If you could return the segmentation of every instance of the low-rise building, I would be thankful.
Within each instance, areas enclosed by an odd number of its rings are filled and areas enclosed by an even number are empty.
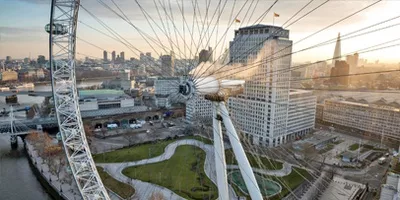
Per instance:
[[[81,90],[83,91],[79,91],[79,102],[80,110],[84,111],[91,110],[95,110],[115,108],[129,108],[134,107],[134,99],[123,93],[125,92],[118,90]]]
[[[351,98],[344,99],[342,98],[337,98],[335,99],[326,99],[324,103],[323,120],[327,122],[343,126],[360,130],[382,136],[396,138],[400,136],[400,107],[397,107],[398,103],[394,102],[388,103],[384,98],[370,103],[364,99],[358,100]]]
[[[389,172],[386,179],[386,184],[383,184],[381,190],[380,196],[380,200],[387,200],[400,199],[400,193],[398,192],[399,190],[400,185],[399,181],[400,179],[400,175],[395,173]]]
[[[18,79],[18,73],[14,71],[4,71],[2,72],[1,73],[2,81],[17,81]]]

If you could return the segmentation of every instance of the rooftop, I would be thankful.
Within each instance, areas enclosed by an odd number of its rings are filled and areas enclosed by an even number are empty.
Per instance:
[[[335,176],[331,182],[330,183],[328,187],[323,193],[320,197],[320,199],[331,199],[346,200],[350,200],[355,198],[360,189],[364,189],[365,185],[363,184],[348,180]]]
[[[102,99],[118,98],[125,97],[129,97],[121,90],[117,90],[103,89],[101,90],[79,90],[78,92],[81,99],[93,98]]]

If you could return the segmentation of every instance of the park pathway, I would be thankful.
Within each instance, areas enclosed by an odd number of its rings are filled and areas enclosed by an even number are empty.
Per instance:
[[[164,187],[150,183],[138,180],[132,179],[122,174],[122,170],[128,167],[137,166],[160,162],[170,159],[174,154],[177,147],[183,145],[190,145],[198,147],[205,151],[206,157],[204,168],[206,174],[216,185],[216,174],[214,162],[214,150],[212,145],[205,144],[200,141],[192,139],[185,139],[176,141],[168,145],[162,155],[148,159],[141,160],[137,161],[117,163],[96,163],[96,165],[104,168],[104,170],[116,179],[124,183],[128,183],[134,187],[136,191],[134,198],[139,199],[149,199],[153,192],[156,191],[163,194],[167,199],[175,200],[179,200],[184,199],[170,190]],[[284,162],[283,169],[277,170],[271,170],[253,169],[257,172],[264,174],[279,176],[285,176],[291,172],[291,165]],[[230,193],[231,199],[237,199],[237,198],[232,188],[230,188]],[[233,165],[229,165],[228,168],[234,169],[238,166]]]

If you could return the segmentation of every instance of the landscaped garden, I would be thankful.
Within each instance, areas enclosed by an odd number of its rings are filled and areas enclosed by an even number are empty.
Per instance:
[[[123,174],[133,179],[136,179],[156,184],[167,188],[184,198],[191,199],[216,199],[218,196],[217,188],[206,175],[204,171],[204,165],[206,154],[203,150],[197,147],[189,145],[178,146],[174,155],[168,160],[162,162],[138,166],[129,167],[123,170]]]
[[[353,144],[348,147],[348,148],[350,151],[354,151],[358,149],[359,148],[359,144],[357,143],[355,144]]]
[[[177,146],[175,153],[169,160],[140,166],[135,166],[126,168],[121,172],[130,178],[152,183],[168,188],[177,194],[185,198],[192,199],[216,199],[219,195],[216,187],[206,175],[204,171],[204,164],[206,155],[204,151],[197,147],[189,145]],[[111,152],[94,155],[95,162],[112,163],[135,161],[151,158],[163,154],[166,146],[178,140],[187,139],[195,139],[203,142],[207,144],[212,144],[211,140],[203,138],[199,136],[188,136],[174,139],[158,141],[157,143],[150,143],[124,148]],[[310,177],[309,173],[305,170],[297,168],[293,168],[293,170],[288,176],[280,177],[257,175],[261,188],[265,191],[267,195],[273,194],[276,189],[275,185],[272,186],[270,183],[278,183],[282,188],[281,192],[270,198],[275,199],[279,199],[289,193],[288,186],[292,191],[304,181],[303,176],[309,179]],[[246,154],[252,167],[268,170],[278,170],[284,168],[281,162],[249,153]],[[103,178],[105,176],[107,181],[106,186],[121,196],[128,194],[130,189],[125,186],[129,186],[132,189],[129,185],[119,185],[124,183],[119,182],[111,177],[100,168],[99,172]],[[238,164],[233,154],[232,150],[225,150],[227,164]],[[239,195],[248,197],[236,184],[234,188]]]
[[[281,192],[273,196],[268,198],[268,199],[272,200],[276,200],[281,199],[287,195],[305,181],[307,181],[304,179],[311,179],[311,175],[305,170],[300,168],[294,167],[293,167],[292,171],[289,175],[281,177],[270,176],[264,175],[260,175],[256,174],[256,177],[263,177],[264,180],[271,180],[280,185],[282,188]],[[230,185],[232,185],[234,190],[237,195],[246,197],[246,199],[250,200],[250,196],[240,190],[237,184],[234,183]],[[274,185],[266,184],[263,185],[266,187],[262,187],[262,183],[261,185],[259,182],[260,190],[265,191],[270,191],[270,194],[276,189]],[[232,179],[228,179],[229,182],[232,183]]]
[[[283,164],[282,163],[265,157],[257,156],[254,155],[250,153],[246,153],[246,155],[248,159],[251,166],[255,168],[259,168],[269,170],[278,170],[283,168]],[[225,154],[226,162],[228,165],[237,165],[237,162],[235,157],[234,156],[232,149],[227,149],[229,150],[225,150]],[[259,164],[259,159],[262,162],[260,163]]]
[[[269,197],[274,195],[280,192],[282,188],[278,183],[269,179],[258,174],[255,174],[255,178],[263,196],[265,197]],[[240,172],[241,171],[236,170],[229,173],[228,178],[231,182],[232,183],[239,188],[241,193],[244,193],[247,197],[248,195],[248,191],[244,181]]]
[[[141,160],[150,158],[155,157],[161,155],[164,151],[167,145],[178,140],[187,139],[195,139],[207,144],[212,144],[212,141],[199,136],[188,136],[182,137],[177,139],[165,140],[154,143],[141,144],[136,146],[128,147],[113,151],[94,155],[93,156],[94,161],[100,163],[109,163],[128,162]]]
[[[97,169],[102,180],[102,181],[107,188],[116,193],[120,196],[126,199],[130,198],[135,192],[134,188],[131,186],[125,183],[123,183],[117,180],[112,177],[107,173],[101,167],[97,167]]]

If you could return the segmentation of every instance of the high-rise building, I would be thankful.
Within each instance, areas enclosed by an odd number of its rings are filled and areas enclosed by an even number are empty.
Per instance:
[[[30,58],[24,58],[24,64],[29,64],[30,62]]]
[[[122,52],[120,54],[120,61],[123,62],[125,61],[125,54],[126,53]]]
[[[346,61],[349,65],[350,67],[350,71],[353,71],[358,65],[359,55],[360,54],[356,53],[353,55],[347,55],[346,57]]]
[[[42,65],[46,64],[46,60],[44,55],[39,55],[37,59],[37,63],[40,65]]]
[[[281,56],[288,55],[292,52],[292,42],[289,38],[289,31],[280,27],[263,25],[257,25],[255,26],[245,27],[235,31],[235,37],[231,44],[230,54],[231,62],[246,63],[252,63],[257,57],[261,59],[269,56],[274,55],[278,58],[268,62],[262,62],[258,68],[254,70],[255,75],[246,81],[243,94],[229,99],[229,105],[231,116],[237,123],[238,127],[253,144],[258,144],[268,146],[275,146],[284,143],[289,139],[286,133],[289,103],[289,88],[290,70],[291,56]],[[246,52],[247,57],[242,57],[241,54]],[[281,71],[278,73],[272,73],[272,72]]]
[[[103,61],[108,61],[108,55],[107,51],[104,50],[103,53]]]
[[[349,64],[346,63],[346,61],[340,61],[340,60],[335,62],[335,66],[331,68],[331,76],[330,80],[332,84],[347,86],[349,81],[348,80],[349,77],[348,77],[350,69]]]
[[[112,58],[112,62],[115,62],[116,60],[116,53],[114,50],[111,54]]]
[[[308,133],[314,128],[315,124],[316,110],[317,98],[312,93],[312,91],[300,90],[293,90],[291,89],[289,93],[289,105],[287,123],[287,128],[286,132],[288,140],[292,140],[298,137]]]
[[[5,62],[8,63],[12,62],[12,57],[10,56],[6,56],[6,58]]]
[[[163,55],[160,57],[161,61],[161,73],[166,74],[168,76],[174,76],[174,65],[175,67],[174,55]]]
[[[209,47],[208,50],[204,49],[200,51],[199,56],[199,63],[204,62],[213,62],[213,56],[212,54],[213,52],[211,47]]]
[[[140,53],[140,61],[143,63],[147,62],[146,61],[146,55],[144,53]]]
[[[339,60],[341,60],[341,44],[340,33],[338,33],[338,35],[336,43],[334,52],[332,61],[332,65],[335,65],[335,62]]]
[[[289,31],[281,29],[281,27],[258,24],[258,25],[251,26],[247,27],[239,28],[239,30],[235,30],[235,35],[234,40],[230,42],[229,53],[230,63],[247,63],[248,61],[256,58],[258,53],[264,46],[265,41],[271,37],[276,37],[289,38]]]

